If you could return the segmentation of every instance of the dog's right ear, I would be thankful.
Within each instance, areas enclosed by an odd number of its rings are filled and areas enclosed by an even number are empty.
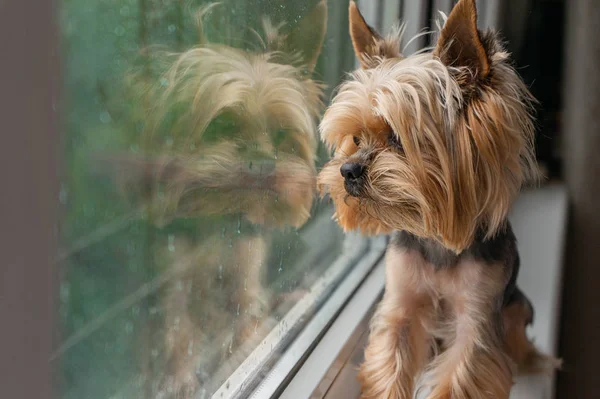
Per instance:
[[[357,57],[363,69],[373,68],[384,58],[400,57],[398,40],[386,40],[370,26],[366,22],[359,10],[355,2],[351,0],[349,8],[349,28],[353,46]]]
[[[468,68],[474,81],[484,79],[489,73],[490,69],[490,63],[486,49],[483,44],[477,26],[477,9],[475,0],[460,0],[454,7],[440,33],[437,45],[433,53],[436,56],[447,66]]]

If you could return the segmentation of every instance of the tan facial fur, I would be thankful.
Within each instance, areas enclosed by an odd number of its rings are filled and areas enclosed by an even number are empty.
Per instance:
[[[347,230],[360,230],[367,234],[390,231],[396,229],[406,230],[419,236],[435,239],[459,253],[470,243],[477,228],[483,227],[489,236],[495,233],[505,219],[511,203],[522,185],[537,176],[533,147],[534,130],[531,105],[534,100],[508,60],[508,55],[493,32],[480,33],[456,28],[466,18],[453,12],[447,21],[434,51],[404,58],[396,51],[389,54],[383,50],[399,43],[398,37],[383,39],[364,23],[355,7],[351,4],[351,18],[354,22],[351,32],[363,68],[354,72],[350,80],[342,84],[320,125],[321,137],[334,152],[334,157],[319,175],[318,182],[321,193],[330,195],[336,207],[338,221]],[[340,168],[345,162],[364,162],[366,171],[363,194],[353,197],[345,190]],[[477,47],[466,60],[452,58],[456,46],[470,47],[463,44],[476,41]],[[472,2],[463,0],[454,10],[460,12]],[[388,145],[391,137],[399,146]],[[354,145],[353,136],[360,140],[359,146]],[[485,57],[481,58],[481,49],[485,50]]]

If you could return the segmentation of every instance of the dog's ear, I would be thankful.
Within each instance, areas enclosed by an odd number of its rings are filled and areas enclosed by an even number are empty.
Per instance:
[[[349,8],[349,28],[353,46],[357,57],[363,69],[367,69],[374,66],[376,57],[385,57],[384,50],[385,49],[383,37],[367,24],[354,1],[351,1]]]
[[[445,65],[455,67],[467,67],[470,71],[474,79],[483,79],[488,75],[490,68],[489,59],[477,28],[477,13],[475,0],[460,0],[453,9],[440,33],[437,45],[434,51],[434,55],[440,58]]]
[[[327,24],[327,5],[326,0],[322,0],[299,21],[285,39],[285,47],[287,52],[300,52],[303,63],[310,71],[314,70],[316,63],[321,52],[326,32]]]

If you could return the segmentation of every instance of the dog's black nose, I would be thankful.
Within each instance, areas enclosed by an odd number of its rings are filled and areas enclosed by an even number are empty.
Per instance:
[[[349,179],[353,180],[357,179],[362,176],[365,170],[365,166],[359,163],[353,163],[345,163],[341,166],[340,170],[341,174],[345,179]]]

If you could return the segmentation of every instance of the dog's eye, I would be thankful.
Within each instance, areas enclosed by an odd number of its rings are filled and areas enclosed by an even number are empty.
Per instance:
[[[391,132],[388,137],[388,142],[389,146],[401,151],[403,150],[403,147],[401,142],[398,136],[395,132]]]
[[[229,140],[239,134],[239,128],[236,114],[230,111],[225,110],[211,121],[205,129],[202,136],[204,141],[209,142],[214,142],[222,140]]]
[[[353,136],[353,141],[356,146],[359,146],[360,144],[360,138],[357,136]]]
[[[273,137],[273,143],[275,147],[279,147],[286,139],[290,135],[288,131],[283,128],[279,128],[275,133]]]

